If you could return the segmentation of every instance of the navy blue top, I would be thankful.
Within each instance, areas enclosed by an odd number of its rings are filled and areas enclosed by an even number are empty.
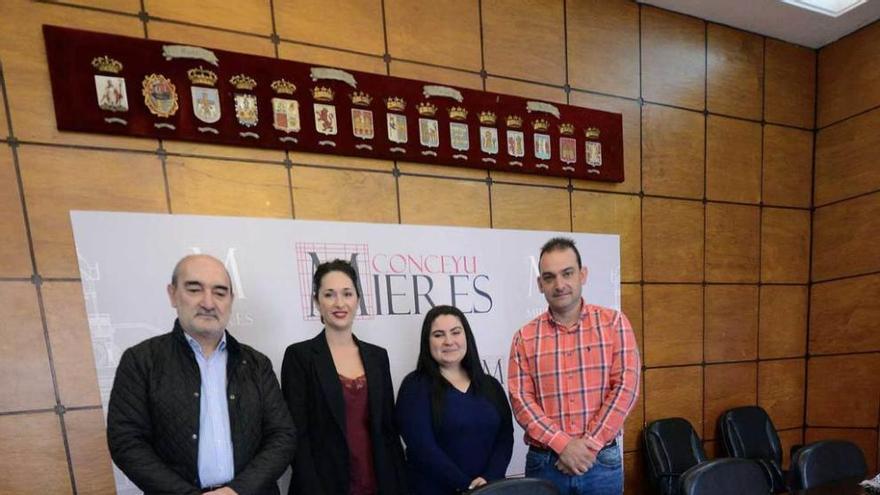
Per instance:
[[[499,414],[498,407],[482,393],[477,395],[472,384],[466,393],[448,386],[444,398],[442,420],[437,432],[432,425],[430,380],[414,371],[404,379],[399,391],[396,409],[398,426],[406,446],[408,472],[413,492],[420,495],[447,495],[466,488],[475,477],[482,477],[488,481],[504,478],[512,454],[513,434],[511,413],[501,386],[494,378],[488,377],[503,402],[504,415]]]

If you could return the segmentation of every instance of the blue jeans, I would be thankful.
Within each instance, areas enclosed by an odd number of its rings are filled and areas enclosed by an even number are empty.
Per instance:
[[[527,454],[525,473],[526,477],[534,477],[549,480],[558,488],[560,495],[621,495],[623,490],[622,442],[620,438],[605,446],[597,455],[595,463],[585,474],[578,476],[565,475],[554,466],[559,456],[554,452],[530,448]]]

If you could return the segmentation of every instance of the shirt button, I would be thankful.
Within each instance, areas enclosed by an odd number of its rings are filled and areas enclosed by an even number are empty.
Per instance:
[[[198,436],[197,434],[193,434],[191,438],[194,440],[195,440],[199,437]]]
[[[199,395],[199,392],[194,392],[194,397],[199,397],[200,393]]]
[[[232,394],[229,396],[230,400],[235,400],[235,396],[236,395]]]

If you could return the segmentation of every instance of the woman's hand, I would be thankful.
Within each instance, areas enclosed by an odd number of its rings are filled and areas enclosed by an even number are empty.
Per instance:
[[[484,478],[480,477],[477,477],[471,481],[468,487],[469,491],[479,487],[487,484],[487,482]]]

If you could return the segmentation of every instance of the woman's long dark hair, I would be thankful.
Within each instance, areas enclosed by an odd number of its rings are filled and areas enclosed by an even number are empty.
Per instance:
[[[431,387],[431,407],[433,428],[437,431],[442,421],[444,405],[443,400],[445,393],[451,385],[442,375],[438,364],[431,355],[430,348],[430,337],[432,324],[436,318],[445,315],[451,315],[457,317],[460,321],[465,334],[467,349],[461,363],[471,382],[471,388],[475,394],[482,395],[487,398],[498,408],[502,421],[505,416],[505,407],[498,401],[503,401],[506,406],[506,398],[491,381],[488,375],[484,372],[472,331],[468,321],[464,314],[457,307],[446,305],[440,305],[431,309],[425,316],[422,326],[419,357],[417,363],[416,372],[429,380]]]

